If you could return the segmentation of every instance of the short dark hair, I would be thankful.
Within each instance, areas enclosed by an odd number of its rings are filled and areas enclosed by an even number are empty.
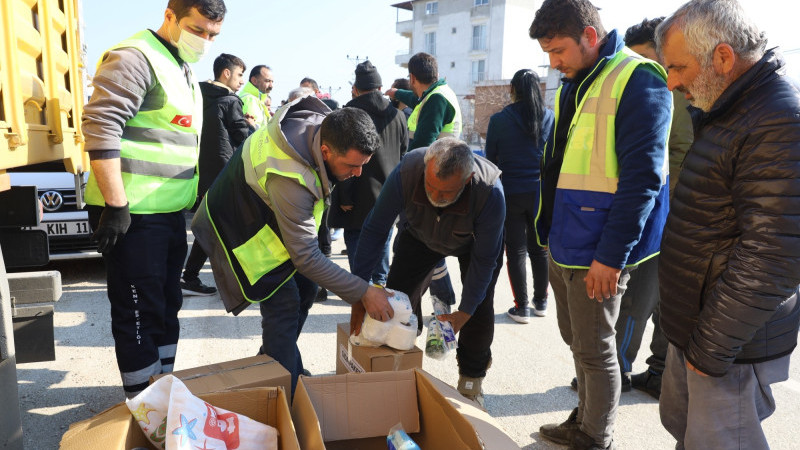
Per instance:
[[[410,90],[410,83],[408,79],[406,78],[396,78],[392,84],[392,87],[397,89]]]
[[[262,69],[266,69],[271,70],[270,67],[262,64],[253,67],[249,75],[249,79],[251,79],[260,75]]]
[[[421,52],[414,55],[409,59],[408,66],[408,71],[419,81],[424,84],[431,84],[438,80],[438,66],[435,57],[427,53]]]
[[[321,142],[329,146],[331,150],[340,155],[344,155],[351,149],[355,149],[365,155],[372,155],[380,148],[380,139],[373,122],[368,114],[359,108],[345,107],[336,110],[327,115],[321,125],[320,134]]]
[[[304,84],[309,84],[311,88],[315,91],[319,91],[319,86],[317,82],[313,79],[308,77],[304,77],[300,83],[300,87]]]
[[[579,43],[586,27],[594,27],[597,32],[598,38],[604,38],[607,34],[601,22],[597,8],[589,0],[545,0],[537,12],[529,30],[529,36],[533,39],[539,39],[543,38],[550,39],[556,36],[563,36],[570,37]]]
[[[219,21],[223,20],[227,11],[225,4],[223,0],[169,0],[167,7],[174,12],[178,21],[184,17],[188,16],[192,8],[196,8],[201,15],[210,20],[215,21]]]
[[[222,73],[225,69],[229,69],[232,73],[235,67],[241,67],[243,71],[246,70],[245,63],[239,58],[233,55],[229,54],[222,53],[214,60],[213,67],[213,71],[215,80],[219,80]]]
[[[629,47],[637,45],[650,44],[655,48],[655,31],[657,27],[665,18],[664,16],[652,19],[645,19],[639,24],[634,25],[628,28],[624,36],[625,45]]]

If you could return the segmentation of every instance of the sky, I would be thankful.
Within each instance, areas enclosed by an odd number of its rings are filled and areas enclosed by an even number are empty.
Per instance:
[[[272,68],[275,82],[272,94],[274,110],[304,76],[317,80],[322,90],[329,93],[343,105],[349,100],[356,64],[368,57],[381,74],[385,88],[389,87],[394,79],[406,76],[408,72],[394,63],[395,54],[408,52],[408,40],[394,32],[399,10],[390,6],[400,0],[226,0],[228,11],[220,34],[212,45],[209,54],[193,67],[198,80],[213,79],[212,66],[214,58],[221,53],[230,53],[242,58],[248,67],[246,73],[255,65],[266,64]],[[82,15],[89,73],[93,73],[98,59],[107,48],[144,28],[158,29],[162,23],[167,0],[137,0],[131,1],[82,0]],[[778,45],[785,50],[800,49],[800,33],[796,33],[796,15],[787,10],[788,0],[739,0],[746,12],[767,35],[770,47]],[[647,18],[672,14],[684,0],[594,0],[607,30],[617,28],[623,33],[629,26]],[[538,51],[531,55],[531,68],[545,63],[544,55]],[[800,50],[788,54],[788,61],[800,60]],[[410,20],[410,13],[400,10],[400,20]],[[527,30],[520,30],[521,39],[527,38]]]

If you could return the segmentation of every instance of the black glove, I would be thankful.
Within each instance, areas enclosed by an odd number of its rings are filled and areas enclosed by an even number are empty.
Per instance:
[[[98,243],[98,252],[105,254],[113,249],[117,241],[123,237],[127,231],[131,223],[131,218],[129,208],[129,204],[127,204],[121,207],[117,207],[106,205],[100,217],[97,229],[93,235],[93,240]]]

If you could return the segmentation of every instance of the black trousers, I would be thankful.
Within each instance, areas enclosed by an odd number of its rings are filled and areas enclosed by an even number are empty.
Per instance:
[[[107,273],[107,290],[111,308],[111,325],[118,365],[122,378],[124,389],[129,396],[147,387],[150,376],[172,371],[179,337],[178,313],[182,305],[182,297],[179,280],[187,250],[186,223],[182,212],[160,214],[132,214],[130,227],[124,237],[118,241],[112,250],[104,255]],[[90,219],[96,229],[100,208],[90,212]]]
[[[533,299],[547,299],[548,279],[548,255],[546,249],[537,244],[534,222],[538,206],[538,200],[535,192],[519,194],[506,194],[505,241],[507,260],[507,269],[516,307],[526,307],[529,303],[525,256],[530,258],[533,274]]]
[[[496,281],[502,266],[502,251],[498,254],[496,266],[493,271],[491,281],[484,299],[459,333],[457,355],[460,375],[476,378],[485,377],[491,358],[491,347],[494,331],[494,312],[493,301]],[[424,281],[438,262],[448,255],[437,253],[415,238],[407,231],[401,231],[397,238],[395,252],[387,279],[387,288],[401,291],[409,295],[412,300],[412,307],[421,324],[421,296],[419,291],[424,288]],[[462,286],[470,264],[470,252],[460,255],[452,255],[458,257],[461,274]]]
[[[193,243],[186,261],[183,273],[183,279],[188,282],[198,279],[200,271],[208,258],[200,245]]]

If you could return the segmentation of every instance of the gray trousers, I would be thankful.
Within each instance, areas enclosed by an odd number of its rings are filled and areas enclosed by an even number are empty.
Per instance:
[[[667,354],[666,367],[663,375],[660,402],[660,415],[662,424],[677,441],[675,449],[726,449],[756,450],[769,448],[760,423],[775,411],[776,407],[770,384],[787,380],[789,375],[790,354],[767,362],[751,364],[733,364],[724,377],[703,377],[687,369],[685,359],[681,350],[670,343]]]
[[[617,295],[599,302],[587,296],[584,279],[588,271],[584,269],[569,269],[560,267],[551,259],[549,264],[549,280],[555,296],[558,325],[564,342],[569,345],[573,355],[578,383],[578,395],[579,399],[577,420],[581,425],[581,430],[594,439],[597,444],[605,448],[611,444],[621,388],[621,375],[616,353],[615,334],[615,326],[619,312],[621,298],[626,288],[630,275],[627,269],[622,270],[617,288]]]

